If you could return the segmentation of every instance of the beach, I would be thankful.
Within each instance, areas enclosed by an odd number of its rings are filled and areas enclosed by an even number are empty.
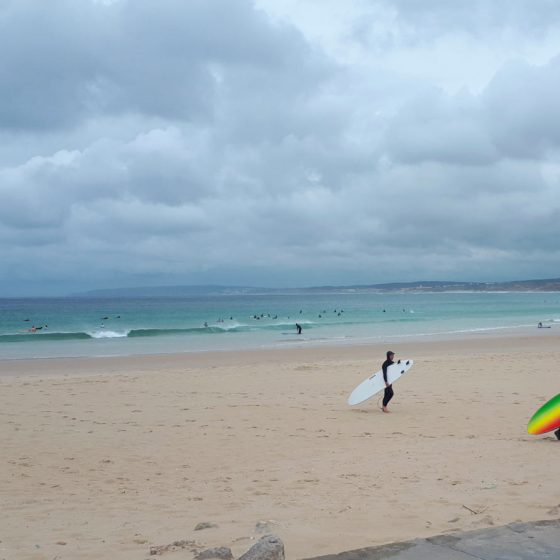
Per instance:
[[[150,557],[150,548],[182,540],[191,541],[185,549],[163,552],[165,558],[193,558],[197,550],[221,546],[230,547],[237,558],[268,531],[283,539],[287,558],[303,558],[408,539],[509,523],[560,518],[560,492],[554,468],[560,444],[552,434],[529,436],[525,431],[530,416],[559,390],[560,337],[556,329],[533,329],[512,336],[482,334],[437,340],[417,340],[375,344],[102,358],[0,360],[0,403],[1,425],[0,494],[3,517],[0,527],[0,559],[137,559]],[[345,402],[349,392],[363,379],[380,368],[388,348],[416,363],[408,375],[394,385],[395,395],[387,415],[379,410],[377,397],[350,409]]]

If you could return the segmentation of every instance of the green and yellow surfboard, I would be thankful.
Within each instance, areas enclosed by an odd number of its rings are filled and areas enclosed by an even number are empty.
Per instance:
[[[541,406],[532,417],[528,424],[527,430],[530,435],[538,435],[552,431],[560,427],[560,393]]]

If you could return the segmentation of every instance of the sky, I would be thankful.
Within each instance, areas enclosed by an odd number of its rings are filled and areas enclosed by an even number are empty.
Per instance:
[[[493,281],[560,277],[560,3],[555,0],[117,0],[0,0],[0,233],[0,297],[66,294],[98,288],[206,284],[284,287],[367,284],[427,280]]]

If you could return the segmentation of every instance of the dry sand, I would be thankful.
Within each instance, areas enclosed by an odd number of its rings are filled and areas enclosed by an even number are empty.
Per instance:
[[[539,406],[559,391],[560,350],[558,333],[549,329],[513,338],[473,337],[464,340],[392,344],[398,356],[415,358],[415,365],[406,379],[396,383],[391,415],[380,412],[375,398],[350,410],[345,401],[349,391],[382,363],[386,346],[327,348],[126,358],[13,361],[0,362],[1,457],[0,462],[0,560],[145,559],[151,547],[187,538],[202,548],[227,545],[238,557],[260,537],[255,525],[262,521],[285,542],[287,558],[301,558],[411,538],[507,523],[559,517],[560,501],[557,467],[560,444],[551,433],[537,438],[526,434],[526,422]],[[192,558],[191,548],[164,554],[165,558]],[[217,526],[194,531],[201,521]]]

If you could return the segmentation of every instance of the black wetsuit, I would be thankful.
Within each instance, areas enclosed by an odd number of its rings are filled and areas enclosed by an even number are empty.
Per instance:
[[[383,403],[383,407],[386,407],[390,401],[393,397],[394,393],[391,385],[385,387],[384,394]],[[394,363],[392,360],[388,359],[382,364],[383,377],[386,384],[388,382],[387,377],[387,368]]]

